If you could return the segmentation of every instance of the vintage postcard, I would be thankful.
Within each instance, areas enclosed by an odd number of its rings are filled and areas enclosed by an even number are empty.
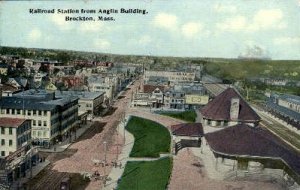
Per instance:
[[[117,189],[124,190],[197,190],[201,189],[236,190],[293,190],[300,189],[300,0],[227,0],[173,0],[169,1],[155,0],[137,0],[32,1],[19,1],[0,1],[0,189],[45,190]]]

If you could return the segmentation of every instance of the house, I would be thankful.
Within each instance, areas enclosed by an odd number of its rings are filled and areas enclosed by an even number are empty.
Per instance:
[[[228,88],[212,100],[205,105],[200,111],[202,115],[202,122],[204,125],[220,127],[232,126],[237,124],[244,123],[248,124],[252,126],[257,126],[260,120],[260,118],[258,115],[248,104],[234,88]]]
[[[8,65],[3,63],[0,63],[0,74],[3,75],[7,75],[8,67]]]
[[[19,89],[13,86],[5,84],[0,84],[0,96],[4,97],[7,96],[12,96],[12,94],[20,91]]]
[[[28,79],[21,77],[17,77],[15,78],[9,78],[6,84],[10,85],[19,89],[26,88],[28,85]]]
[[[163,105],[164,100],[164,96],[165,86],[157,85],[153,85],[145,84],[144,83],[142,92],[148,94],[149,98],[151,101],[151,107],[158,108],[162,107]]]
[[[62,98],[56,98],[54,92],[47,92],[44,90],[28,90],[15,94],[10,97],[2,97],[0,100],[0,117],[4,117],[25,118],[31,120],[33,142],[42,146],[49,147],[57,142],[70,137],[70,134],[75,131],[77,125],[78,109],[78,98],[74,97]]]
[[[52,82],[48,82],[45,87],[45,90],[50,91],[56,91],[57,89],[57,88]]]
[[[185,91],[179,86],[174,86],[165,91],[164,96],[164,104],[165,108],[172,109],[182,110],[184,109],[185,99]]]

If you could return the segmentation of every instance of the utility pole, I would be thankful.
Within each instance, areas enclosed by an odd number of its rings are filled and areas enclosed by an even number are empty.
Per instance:
[[[107,160],[106,156],[107,146],[107,142],[105,141],[103,142],[104,146],[104,175],[106,175],[106,166]]]

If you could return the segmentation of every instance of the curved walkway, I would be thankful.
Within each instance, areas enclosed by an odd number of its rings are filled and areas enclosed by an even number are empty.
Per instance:
[[[133,147],[134,143],[134,136],[126,130],[125,129],[126,124],[129,120],[130,116],[135,116],[151,120],[156,122],[168,128],[172,125],[183,123],[185,123],[184,121],[173,118],[170,117],[152,113],[133,108],[129,108],[129,109],[126,114],[127,114],[126,119],[126,123],[121,122],[119,125],[118,129],[118,133],[122,135],[126,134],[125,135],[125,142],[121,153],[118,158],[118,163],[120,162],[121,163],[121,167],[114,167],[111,171],[108,177],[111,180],[107,182],[106,186],[102,189],[109,190],[116,189],[117,185],[118,179],[120,179],[124,171],[127,161],[153,161],[161,159],[167,157],[171,156],[171,154],[160,154],[160,157],[156,158],[146,158],[142,157],[136,158],[129,157],[129,155]]]

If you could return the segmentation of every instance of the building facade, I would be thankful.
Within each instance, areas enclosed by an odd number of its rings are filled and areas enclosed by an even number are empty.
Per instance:
[[[53,144],[69,136],[73,128],[76,126],[78,117],[78,98],[74,97],[62,98],[56,98],[54,92],[50,93],[43,90],[43,91],[28,90],[28,91],[21,92],[16,94],[11,97],[3,97],[0,101],[0,117],[10,117],[30,119],[32,126],[32,136],[34,143],[48,147]]]

